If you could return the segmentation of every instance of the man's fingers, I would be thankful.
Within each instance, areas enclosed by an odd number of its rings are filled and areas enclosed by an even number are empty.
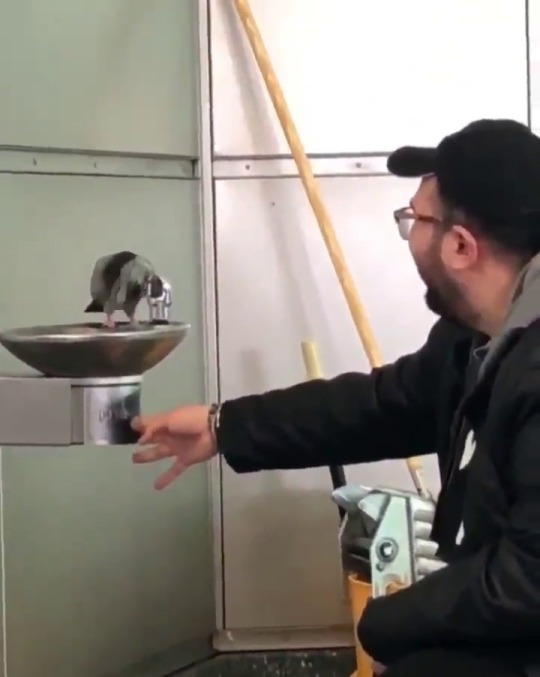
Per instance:
[[[186,465],[182,462],[180,458],[177,458],[173,465],[155,481],[154,486],[156,490],[161,490],[165,488],[178,478],[186,468]]]
[[[135,430],[142,433],[138,441],[139,446],[153,442],[159,442],[162,435],[166,430],[167,425],[160,420],[154,421],[146,421],[143,419],[134,419],[132,426]]]
[[[136,451],[132,456],[133,462],[141,464],[154,462],[174,455],[169,446],[165,444],[159,444],[149,448]],[[138,442],[142,443],[143,438]]]
[[[159,431],[151,427],[147,427],[139,438],[137,444],[142,445],[148,444],[148,443],[157,441],[158,432]]]
[[[160,424],[153,424],[155,425],[150,425],[143,429],[143,432],[139,439],[137,443],[143,446],[151,442],[158,443],[163,441],[164,434],[166,431],[164,425]]]

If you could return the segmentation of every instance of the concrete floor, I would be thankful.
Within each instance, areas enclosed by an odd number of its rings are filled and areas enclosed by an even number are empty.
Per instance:
[[[355,670],[354,649],[338,649],[334,650],[255,652],[222,654],[178,673],[178,677],[230,677],[349,677]]]

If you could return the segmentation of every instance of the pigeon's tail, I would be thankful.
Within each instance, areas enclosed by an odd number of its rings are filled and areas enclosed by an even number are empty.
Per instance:
[[[86,308],[84,312],[86,313],[103,312],[104,312],[104,308],[103,304],[96,300],[92,300],[91,302]]]

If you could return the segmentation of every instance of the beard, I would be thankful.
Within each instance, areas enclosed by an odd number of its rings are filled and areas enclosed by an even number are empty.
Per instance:
[[[478,323],[479,316],[470,302],[466,288],[460,280],[455,278],[445,265],[442,258],[442,244],[444,231],[435,231],[427,247],[422,250],[411,251],[418,273],[426,288],[425,297],[426,305],[431,312],[445,320],[469,329],[474,329]]]
[[[431,281],[429,284],[424,280],[426,284],[425,301],[428,309],[443,319],[467,329],[477,329],[479,317],[478,313],[472,308],[466,296],[458,283],[445,275],[436,281]]]
[[[462,323],[464,321],[459,317],[459,313],[456,309],[458,302],[454,295],[449,295],[433,284],[426,284],[425,301],[429,310],[440,317],[449,321]]]
[[[476,315],[470,306],[460,284],[449,275],[439,257],[434,251],[430,255],[423,263],[417,262],[418,273],[426,286],[425,301],[429,310],[447,321],[467,327],[474,327]]]

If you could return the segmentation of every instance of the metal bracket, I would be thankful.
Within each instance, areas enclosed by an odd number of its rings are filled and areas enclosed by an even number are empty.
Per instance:
[[[347,570],[364,578],[370,575],[374,597],[385,595],[416,582],[432,572],[447,565],[437,557],[437,544],[430,537],[436,505],[432,500],[420,497],[416,493],[384,488],[373,488],[361,486],[349,486],[333,492],[333,500],[346,510],[347,514],[340,530],[340,541],[344,565]]]

